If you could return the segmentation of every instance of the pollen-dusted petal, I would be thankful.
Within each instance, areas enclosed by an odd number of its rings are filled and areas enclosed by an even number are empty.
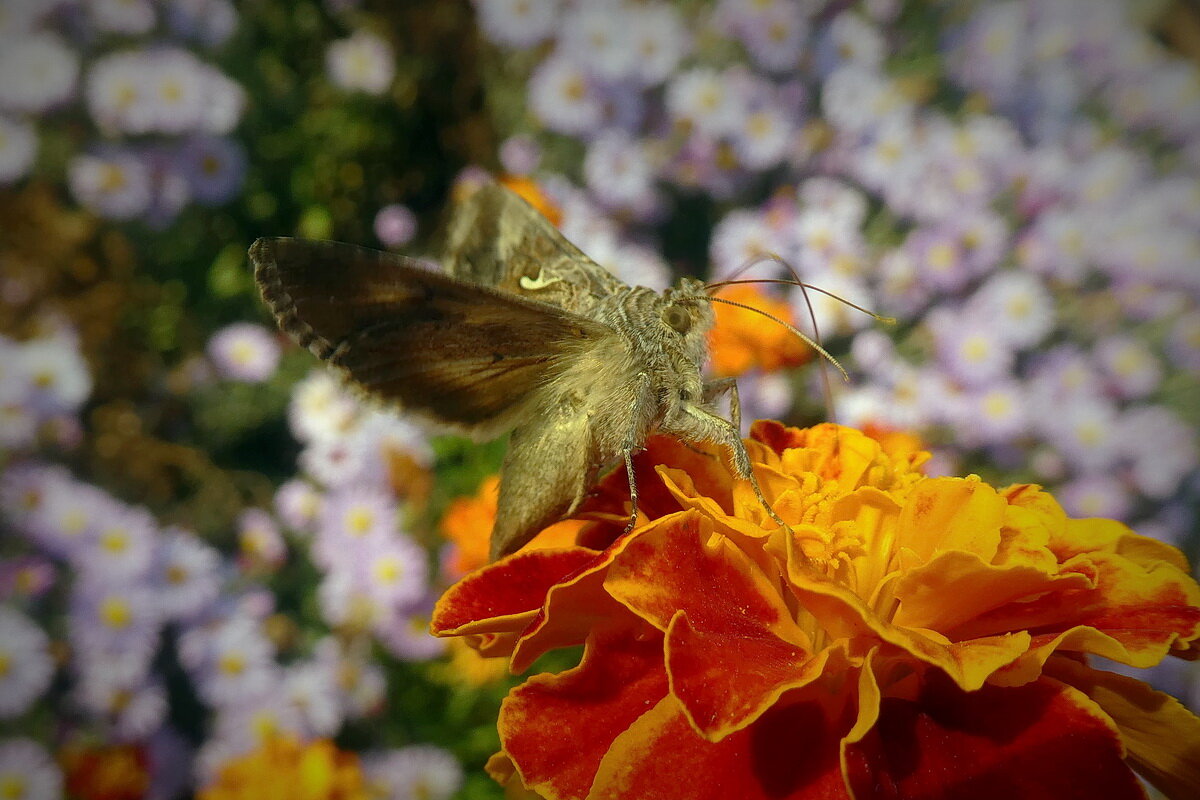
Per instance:
[[[753,724],[715,743],[701,738],[689,724],[675,699],[667,696],[615,740],[600,765],[588,800],[628,800],[632,798],[683,798],[701,800],[849,800],[839,763],[838,742],[850,723],[849,709],[832,711],[815,702],[786,703],[773,707]]]
[[[964,692],[931,672],[916,699],[884,698],[878,722],[861,741],[846,745],[844,762],[848,783],[855,797],[873,800],[940,800],[947,798],[970,798],[974,800],[1061,800],[1065,798],[1105,798],[1109,800],[1145,800],[1139,783],[1123,760],[1122,740],[1110,719],[1082,693],[1066,685],[1044,678],[1026,686],[1000,689],[988,686],[973,692]]]
[[[928,560],[939,552],[958,550],[975,553],[989,563],[995,556],[1000,542],[1000,530],[1004,519],[1005,501],[991,487],[976,478],[937,478],[923,480],[914,486],[906,499],[897,524],[898,545],[911,549],[923,560]]]
[[[1087,589],[1090,583],[1087,577],[1077,573],[1049,574],[1038,568],[1019,564],[996,566],[987,563],[976,554],[959,551],[940,553],[930,561],[909,571],[896,580],[892,592],[901,605],[891,621],[899,626],[929,628],[949,635],[956,626],[1007,603],[1033,598],[1045,592],[1072,588]],[[1010,626],[988,632],[999,633],[1011,630]]]
[[[503,751],[512,759],[525,785],[547,798],[583,798],[587,793],[598,767],[613,741],[667,694],[667,678],[663,666],[663,642],[659,634],[640,639],[634,636],[594,637],[589,639],[580,665],[560,674],[538,674],[510,692],[501,707],[498,726]]]
[[[597,552],[581,546],[557,550],[523,551],[467,575],[443,594],[436,604],[431,621],[431,632],[440,636],[523,631],[541,607],[550,588],[570,574],[582,568],[596,558]]]
[[[753,722],[785,692],[805,686],[819,679],[826,671],[839,672],[845,670],[847,661],[843,648],[828,648],[815,655],[764,630],[757,633],[745,630],[698,629],[691,624],[684,611],[679,611],[671,622],[666,635],[667,667],[672,693],[679,701],[692,726],[706,739],[718,741]]]
[[[1142,776],[1169,797],[1200,797],[1200,719],[1173,697],[1156,691],[1143,682],[1123,675],[1092,669],[1072,659],[1057,657],[1046,662],[1046,673],[1080,690],[1098,704],[1117,725],[1128,754],[1127,758]]]

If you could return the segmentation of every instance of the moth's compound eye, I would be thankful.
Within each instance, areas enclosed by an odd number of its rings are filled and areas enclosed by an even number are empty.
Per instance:
[[[691,316],[681,307],[672,305],[665,308],[662,313],[662,319],[669,327],[681,334],[686,334],[690,329],[692,322]]]

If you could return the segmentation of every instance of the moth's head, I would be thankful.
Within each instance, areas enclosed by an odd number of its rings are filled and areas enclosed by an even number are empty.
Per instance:
[[[685,278],[676,286],[664,292],[663,301],[659,311],[659,319],[666,329],[679,338],[689,351],[702,351],[705,344],[705,336],[715,322],[715,317],[706,293],[704,283],[695,279]]]

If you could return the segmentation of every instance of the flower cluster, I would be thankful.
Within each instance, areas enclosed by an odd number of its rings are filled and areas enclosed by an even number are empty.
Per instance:
[[[0,31],[0,183],[9,184],[28,174],[36,163],[40,143],[50,142],[66,121],[83,122],[91,138],[71,143],[80,150],[67,163],[67,179],[72,195],[81,205],[110,220],[139,220],[165,227],[190,203],[216,207],[239,193],[246,169],[245,148],[231,135],[240,121],[246,101],[242,87],[203,57],[226,43],[238,28],[237,12],[230,0],[188,0],[84,3],[20,0],[6,5]]]
[[[564,232],[603,263],[620,247],[656,245],[681,196],[710,198],[716,220],[707,254],[715,278],[751,267],[750,276],[791,278],[767,255],[778,256],[807,282],[900,319],[893,333],[829,297],[790,289],[782,295],[803,325],[811,302],[819,329],[835,352],[849,351],[853,384],[836,394],[832,413],[847,423],[919,431],[933,446],[939,469],[996,467],[1053,486],[1072,513],[1114,516],[1180,544],[1195,522],[1194,500],[1200,455],[1184,398],[1195,393],[1199,360],[1200,263],[1200,75],[1193,64],[1165,49],[1124,4],[1053,0],[943,4],[919,16],[892,2],[843,3],[730,0],[684,7],[662,2],[538,3],[476,0],[481,29],[506,54],[535,47],[509,69],[528,75],[529,126],[515,129],[501,154],[507,169],[536,175],[565,210]],[[538,163],[562,164],[548,155],[582,144],[581,191]],[[764,394],[752,374],[749,395],[765,394],[764,412],[783,415],[796,387],[776,383]],[[596,243],[572,212],[583,207],[610,240]],[[657,271],[635,280],[654,286]]]
[[[1197,791],[1196,755],[1188,749],[1200,733],[1200,719],[1139,681],[1086,666],[1087,653],[1136,667],[1150,667],[1169,655],[1194,659],[1200,634],[1200,591],[1179,551],[1110,520],[1069,518],[1050,495],[1028,483],[997,490],[977,478],[925,478],[919,468],[928,455],[830,424],[802,430],[759,421],[746,443],[764,494],[788,525],[780,526],[765,513],[746,481],[736,481],[717,458],[665,438],[652,439],[635,466],[647,521],[626,535],[612,522],[628,504],[628,491],[614,477],[581,515],[596,520],[573,547],[520,552],[466,577],[439,601],[432,625],[442,635],[464,637],[483,654],[509,656],[513,671],[522,671],[549,650],[583,644],[582,662],[570,671],[535,675],[509,694],[498,719],[502,750],[487,767],[497,781],[547,797],[835,797],[1054,796],[1057,787],[1108,797],[1143,797],[1134,769],[1174,797]]]
[[[357,632],[375,630],[405,659],[428,660],[441,653],[442,645],[424,630],[429,609],[427,554],[402,532],[395,484],[416,491],[429,449],[406,424],[364,409],[320,373],[298,386],[292,419],[311,450],[303,458],[327,478],[321,490],[297,478],[279,492],[279,515],[250,507],[237,520],[238,551],[226,554],[186,528],[161,525],[148,508],[126,502],[39,456],[41,427],[78,428],[76,415],[91,393],[91,376],[69,330],[27,341],[3,339],[7,419],[29,423],[8,428],[0,457],[0,523],[16,533],[0,556],[0,717],[12,721],[41,719],[44,709],[70,723],[59,768],[39,744],[27,739],[0,742],[0,781],[12,797],[54,797],[61,785],[126,787],[112,796],[139,796],[150,785],[170,796],[193,781],[215,797],[226,796],[242,762],[259,749],[316,748],[350,721],[377,714],[383,705],[384,671]],[[326,574],[316,594],[330,634],[300,647],[278,633],[291,624],[269,583],[290,557],[284,529],[308,543],[313,560]],[[446,751],[427,746],[368,752],[364,769],[384,797],[407,797],[427,783],[430,797],[449,797],[461,779],[461,767]],[[208,734],[198,750],[188,745],[171,717],[168,683],[179,667],[204,711]],[[263,360],[236,358],[239,342],[263,342],[236,329],[219,333],[211,350],[216,367]],[[346,469],[349,458],[359,459],[360,473]],[[264,380],[270,375],[241,373],[241,379]],[[67,690],[48,691],[58,676]],[[296,753],[302,765],[320,758]],[[335,441],[351,449],[337,457]]]

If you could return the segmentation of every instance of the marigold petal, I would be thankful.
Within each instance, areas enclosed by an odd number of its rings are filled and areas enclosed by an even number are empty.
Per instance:
[[[698,630],[757,635],[767,633],[801,648],[810,649],[808,637],[795,623],[774,582],[724,536],[715,532],[712,520],[691,510],[669,518],[669,523],[650,528],[635,536],[614,561],[605,580],[605,588],[613,597],[664,633],[679,610],[686,614],[691,625]]]
[[[1038,568],[1021,564],[995,566],[987,563],[975,553],[952,551],[939,554],[927,563],[908,571],[893,583],[893,594],[901,603],[892,621],[897,625],[934,629],[956,639],[951,633],[958,625],[1005,604],[1031,598],[1048,591],[1075,588],[1088,588],[1090,581],[1079,573],[1049,574]],[[946,598],[954,598],[953,603],[946,602]]]
[[[1110,719],[1080,691],[1046,678],[1022,687],[965,692],[930,673],[917,699],[884,698],[878,722],[862,740],[844,747],[844,767],[853,796],[873,800],[915,800],[957,798],[976,800],[1054,800],[1103,797],[1109,800],[1145,798],[1139,783],[1123,759],[1122,741]]]
[[[990,563],[995,556],[1001,540],[1000,528],[1004,520],[1005,500],[992,488],[975,477],[926,479],[916,484],[908,495],[897,523],[898,545],[912,549],[922,560],[928,560],[939,552],[958,550],[975,553]]]
[[[595,782],[587,800],[609,800],[685,798],[695,800],[848,800],[836,746],[850,722],[847,713],[835,715],[815,701],[773,706],[753,724],[715,743],[700,737],[686,719],[676,699],[667,696],[615,740],[597,772]]]
[[[691,624],[684,612],[680,611],[673,618],[666,635],[667,667],[672,694],[678,699],[689,721],[700,735],[711,741],[718,741],[754,722],[787,691],[805,686],[820,678],[829,669],[838,673],[847,667],[843,648],[829,648],[815,655],[764,630],[757,633],[745,630],[699,630]]]
[[[581,546],[556,550],[523,551],[469,574],[445,592],[437,602],[431,620],[431,630],[434,635],[445,636],[486,633],[518,632],[524,629],[541,607],[550,588],[597,557],[597,552]]]
[[[503,750],[512,760],[525,786],[551,800],[584,797],[590,788],[597,769],[613,741],[667,694],[667,678],[663,666],[663,644],[660,635],[644,638],[632,636],[590,637],[580,665],[560,674],[538,674],[512,690],[502,704],[498,724]]]
[[[1128,753],[1127,758],[1138,772],[1169,798],[1200,798],[1200,719],[1173,697],[1154,690],[1142,681],[1114,673],[1093,669],[1068,658],[1053,658],[1045,665],[1048,674],[1082,691],[1100,706],[1116,723]]]

